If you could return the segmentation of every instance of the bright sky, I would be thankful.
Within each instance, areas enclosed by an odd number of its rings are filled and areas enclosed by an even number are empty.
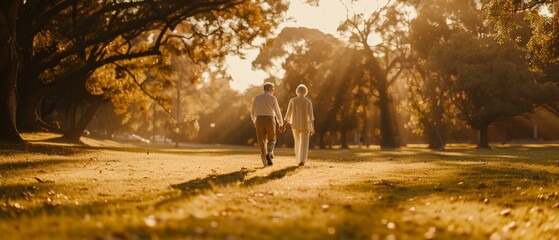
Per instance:
[[[346,9],[339,0],[322,0],[317,8],[301,2],[303,0],[292,0],[287,15],[290,20],[280,26],[278,33],[285,27],[300,27],[315,28],[335,36],[337,35],[337,27],[346,17]],[[252,85],[261,85],[264,79],[268,77],[266,73],[260,70],[253,70],[251,64],[258,54],[258,50],[247,51],[246,59],[241,59],[236,56],[231,56],[226,59],[229,66],[228,70],[233,79],[229,85],[234,89],[242,92]],[[369,11],[376,10],[371,7],[376,7],[377,0],[372,2],[376,5],[361,7]],[[355,12],[362,12],[362,10]],[[370,3],[372,1],[366,1]]]

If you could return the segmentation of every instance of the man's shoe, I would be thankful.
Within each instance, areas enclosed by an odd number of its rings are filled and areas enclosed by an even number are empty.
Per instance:
[[[268,166],[272,166],[273,165],[272,158],[268,153],[266,156],[266,158]]]
[[[305,163],[303,162],[301,162],[297,165],[300,166],[304,166]]]

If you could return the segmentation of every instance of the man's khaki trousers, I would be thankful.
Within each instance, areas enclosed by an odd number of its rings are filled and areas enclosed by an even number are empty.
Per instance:
[[[256,132],[257,136],[257,140],[260,148],[261,157],[262,163],[263,161],[264,166],[267,166],[266,153],[273,157],[273,152],[276,141],[276,124],[275,117],[262,116],[258,116],[255,123]]]

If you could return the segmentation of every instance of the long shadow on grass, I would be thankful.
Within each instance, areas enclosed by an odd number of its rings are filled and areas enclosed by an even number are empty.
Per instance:
[[[170,186],[181,191],[179,196],[174,195],[155,204],[155,206],[160,206],[167,203],[183,199],[187,199],[206,192],[218,187],[222,187],[237,184],[241,187],[247,187],[262,184],[285,177],[289,173],[295,171],[298,167],[289,167],[269,173],[267,176],[261,176],[255,177],[245,180],[246,175],[256,170],[243,170],[220,175],[211,175],[201,179],[197,179],[182,183]],[[37,216],[41,214],[51,214],[55,215],[59,214],[82,215],[85,213],[94,214],[101,213],[113,207],[129,201],[138,202],[137,209],[143,209],[145,206],[137,201],[137,199],[120,199],[108,201],[101,200],[87,204],[73,205],[44,205],[31,208],[27,208],[19,209],[12,206],[0,205],[0,219],[13,218],[18,218],[23,213],[33,216]],[[21,199],[31,198],[35,198],[35,195],[42,195],[46,192],[52,190],[57,191],[61,185],[51,182],[49,183],[42,183],[11,185],[0,186],[0,200],[17,202]],[[130,211],[125,208],[118,211]]]
[[[42,168],[42,167],[46,168],[52,165],[55,165],[69,163],[75,163],[79,161],[69,160],[46,160],[44,161],[39,161],[21,162],[23,161],[15,162],[10,162],[0,163],[0,171],[4,172],[5,173],[9,173],[12,171],[18,171],[23,169],[27,169]]]
[[[290,235],[295,239],[309,238],[304,233],[315,233],[310,239],[367,239],[374,233],[380,233],[382,237],[390,234],[398,238],[422,239],[426,228],[434,226],[445,230],[444,222],[434,219],[423,223],[410,223],[400,220],[407,210],[399,207],[434,196],[444,200],[455,196],[455,201],[475,201],[492,206],[499,210],[505,207],[514,207],[528,204],[532,206],[536,204],[548,206],[544,211],[559,200],[559,196],[553,193],[559,179],[559,174],[543,170],[524,168],[512,166],[462,165],[445,162],[438,164],[444,167],[453,166],[461,169],[455,173],[427,179],[430,181],[406,181],[420,176],[425,177],[421,171],[398,172],[398,178],[374,179],[378,181],[364,181],[342,186],[338,190],[372,195],[371,201],[344,204],[337,202],[325,202],[322,198],[309,199],[303,203],[310,208],[315,207],[315,217],[311,211],[304,220],[310,222],[317,217],[325,217],[329,215],[317,213],[344,209],[328,224],[336,229],[335,234],[330,236],[325,229],[314,228],[312,224],[300,224],[300,219],[295,218],[284,225],[270,225],[266,218],[258,217],[259,221],[242,218],[234,221],[240,225],[249,222],[252,232],[273,232],[270,238],[281,238],[281,233],[300,232],[300,235]],[[299,168],[293,167],[276,170],[266,176],[245,180],[247,174],[254,171],[241,171],[211,176],[174,185],[184,195],[167,201],[184,199],[217,186],[226,186],[238,183],[240,187],[248,187],[283,178]],[[222,216],[203,219],[186,218],[179,224],[170,224],[170,228],[158,228],[162,236],[182,236],[190,234],[204,238],[195,227],[210,227],[210,222],[224,220]],[[114,202],[104,203],[95,203],[77,206],[68,205],[48,208],[47,215],[63,215],[82,216],[86,213],[93,214],[107,212],[115,205],[123,205],[123,199]],[[41,208],[7,211],[0,207],[0,218],[18,219],[24,212],[34,217],[44,213]],[[450,239],[454,237],[461,239],[487,238],[488,236],[455,235],[458,233],[437,230],[437,237],[441,239]],[[235,232],[235,224],[226,220],[231,230],[220,235],[208,235],[207,238],[224,238],[244,233]],[[398,227],[395,231],[387,228],[379,219],[394,220]],[[139,233],[143,236],[150,231],[145,228],[125,227],[130,232]],[[545,187],[541,192],[529,191],[523,195],[519,194],[518,187],[525,189],[535,188],[541,186]],[[483,203],[483,196],[489,196],[489,202]],[[328,210],[320,208],[326,203],[330,206]],[[16,186],[20,190],[25,190],[26,186]],[[244,235],[245,238],[257,238],[252,235]],[[141,212],[146,205],[136,211]],[[114,216],[120,216],[118,210]],[[124,212],[132,210],[124,208]],[[458,223],[464,220],[456,219]],[[464,196],[461,200],[457,196]],[[383,195],[382,199],[376,198]]]
[[[311,153],[312,161],[332,163],[378,162],[389,161],[403,162],[407,163],[414,162],[445,161],[474,161],[478,162],[493,161],[499,161],[518,162],[543,165],[552,164],[558,164],[559,160],[556,156],[559,151],[558,147],[536,147],[530,148],[508,147],[508,148],[480,149],[455,149],[440,151],[431,150],[422,148],[406,148],[387,151],[360,149],[336,150],[316,150]]]
[[[57,196],[50,196],[54,201],[52,202],[41,199],[37,196],[44,196],[48,192],[52,192],[58,195],[59,190],[66,187],[55,183],[34,183],[32,184],[21,184],[0,186],[0,215],[0,219],[16,219],[22,217],[23,215],[32,217],[44,215],[51,215],[82,216],[85,214],[101,214],[109,209],[118,209],[125,212],[131,210],[124,208],[117,207],[122,204],[130,202],[134,203],[139,201],[136,199],[121,199],[108,201],[101,199],[97,201],[84,204],[78,204],[70,203],[62,204],[56,203]],[[26,204],[29,200],[41,202],[35,206],[31,207]],[[138,204],[138,209],[145,207]]]
[[[254,177],[245,181],[244,181],[242,185],[247,187],[250,186],[258,185],[266,183],[270,181],[280,179],[284,177],[289,173],[294,171],[299,168],[295,166],[291,166],[283,169],[272,172],[269,175],[265,176],[260,176]]]
[[[472,150],[461,150],[459,155],[451,155],[450,151],[444,152],[425,149],[406,149],[384,150],[353,149],[341,149],[339,150],[316,150],[311,153],[311,160],[316,161],[336,163],[372,162],[376,162],[402,160],[408,161],[411,159],[416,159],[420,162],[420,159],[459,159],[469,158],[476,153]]]
[[[467,166],[461,165],[457,166],[450,163],[442,163],[438,165],[459,167],[463,168],[455,173],[440,177],[421,179],[426,177],[423,173],[416,171],[399,171],[397,177],[388,177],[374,181],[364,181],[340,187],[346,191],[367,192],[381,197],[382,207],[391,207],[413,198],[436,196],[448,198],[453,197],[457,199],[461,196],[467,201],[482,201],[487,200],[502,207],[513,207],[524,204],[533,204],[538,201],[544,202],[553,199],[547,204],[553,204],[555,200],[559,200],[559,194],[554,193],[559,180],[559,174],[543,170],[510,167],[506,166],[499,167],[480,165]]]
[[[17,185],[1,185],[0,188],[0,198],[1,200],[8,199],[16,200],[22,198],[35,195],[39,190],[39,187],[37,187],[37,184],[19,184]]]
[[[10,144],[0,143],[0,156],[3,155],[10,156],[18,154],[33,153],[52,155],[70,156],[73,155],[78,154],[87,150],[93,150],[90,147],[86,148],[79,146],[59,146],[39,144]]]
[[[202,194],[218,186],[224,186],[236,183],[242,182],[248,173],[255,171],[253,170],[243,170],[220,175],[215,175],[213,174],[201,179],[196,179],[182,183],[176,184],[171,185],[171,187],[179,190],[182,192],[178,195],[171,196],[155,204],[157,206],[161,206],[175,201],[192,197],[198,195]]]
[[[266,176],[259,176],[255,177],[245,180],[246,176],[250,173],[256,170],[243,170],[220,175],[210,175],[202,179],[197,179],[193,180],[183,183],[171,185],[173,188],[181,190],[183,196],[189,196],[199,194],[207,190],[213,189],[214,187],[225,186],[237,183],[242,186],[252,186],[256,185],[263,184],[270,181],[280,179],[286,176],[290,172],[292,172],[298,168],[293,166],[277,170],[272,172]]]
[[[223,187],[236,184],[241,187],[248,187],[267,183],[267,182],[280,179],[284,177],[289,173],[294,171],[298,168],[293,166],[271,172],[271,173],[265,176],[258,176],[245,180],[246,176],[250,173],[256,170],[243,170],[220,175],[210,175],[201,179],[196,179],[183,183],[171,185],[171,187],[180,190],[181,194],[178,196],[171,197],[159,202],[155,205],[159,206],[182,199],[193,197],[204,193],[218,187]]]
[[[338,223],[332,223],[341,239],[358,239],[364,236],[354,235],[356,228],[360,230],[364,227],[370,228],[373,233],[380,233],[385,236],[394,232],[386,231],[386,226],[380,225],[378,219],[386,219],[390,221],[395,221],[398,228],[396,238],[421,238],[428,227],[436,227],[445,230],[448,223],[437,218],[437,209],[448,216],[456,216],[451,222],[470,224],[461,215],[456,214],[467,210],[459,208],[473,206],[462,203],[476,203],[488,212],[492,212],[507,221],[507,215],[499,214],[501,210],[508,208],[512,210],[511,215],[524,214],[524,210],[516,211],[517,208],[524,209],[536,206],[550,215],[557,214],[556,206],[559,199],[559,195],[555,192],[559,179],[559,174],[553,173],[543,170],[520,168],[485,166],[476,165],[462,169],[457,173],[418,182],[411,180],[422,174],[412,172],[400,173],[398,178],[377,179],[377,181],[364,181],[342,186],[337,190],[370,195],[371,202],[358,202],[347,207],[335,202],[329,203],[332,208],[336,207],[340,208],[344,207],[348,209],[338,216]],[[421,217],[425,222],[420,225],[413,221],[409,222],[398,220],[416,214],[414,210],[407,210],[411,205],[422,213],[424,208],[432,208]],[[482,232],[471,232],[459,237],[459,239],[482,239],[489,237]],[[438,239],[452,239],[458,232],[437,231]],[[347,219],[351,219],[357,222],[372,222],[364,226],[358,223],[348,224],[357,226],[353,229],[348,227]],[[478,214],[478,208],[470,210],[473,215]],[[438,201],[431,205],[425,205],[425,202]]]
[[[199,194],[203,192],[211,189],[217,186],[224,186],[235,183],[242,182],[248,173],[255,171],[253,170],[243,170],[220,175],[210,175],[204,178],[200,179],[196,179],[183,183],[170,185],[174,188],[182,191],[182,196],[190,196]]]

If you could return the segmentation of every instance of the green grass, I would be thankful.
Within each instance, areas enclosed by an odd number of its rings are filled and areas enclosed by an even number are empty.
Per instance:
[[[405,148],[389,151],[374,149],[328,150],[311,150],[308,165],[297,168],[291,149],[278,149],[273,167],[261,168],[257,148],[164,149],[88,147],[43,141],[40,137],[26,136],[33,144],[26,147],[0,146],[0,239],[377,239],[558,239],[559,232],[559,145],[525,145],[503,146],[490,150],[477,150],[463,145],[442,152],[430,151],[423,148]]]

